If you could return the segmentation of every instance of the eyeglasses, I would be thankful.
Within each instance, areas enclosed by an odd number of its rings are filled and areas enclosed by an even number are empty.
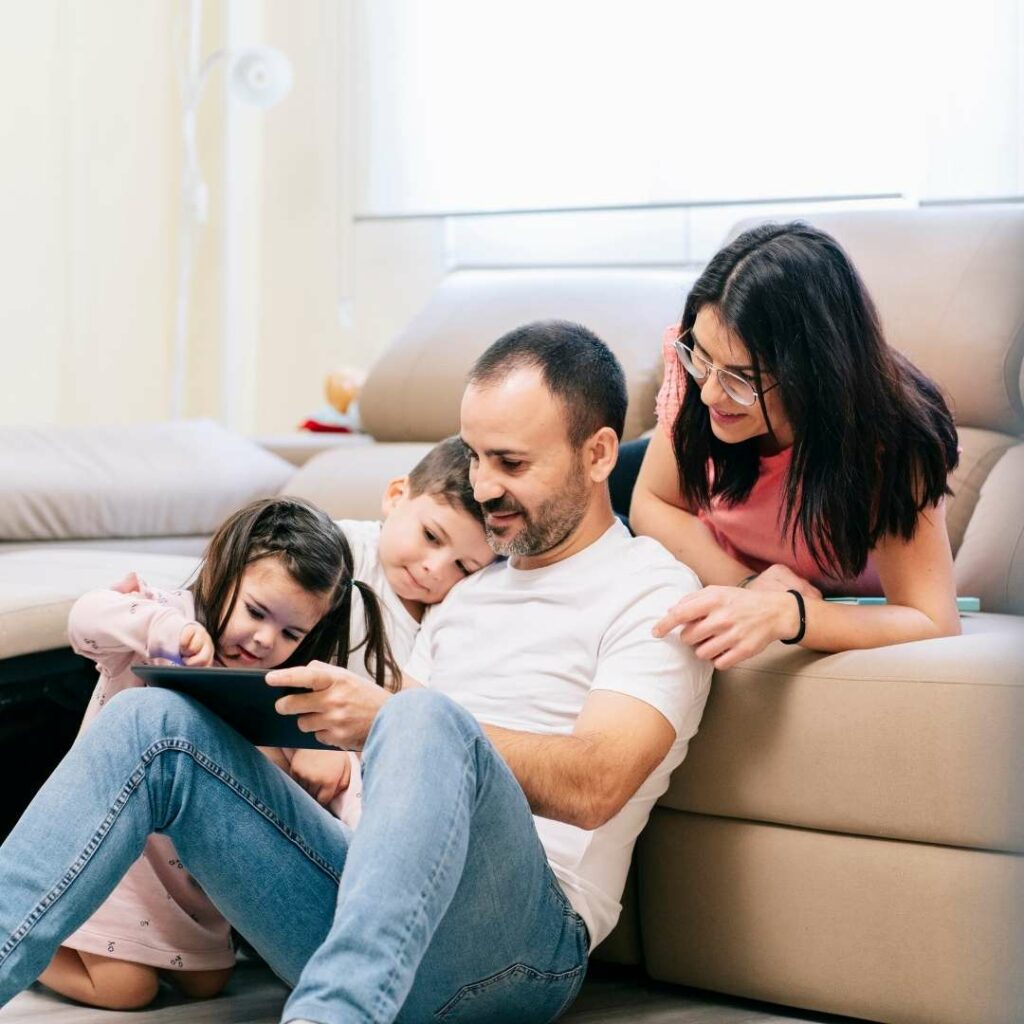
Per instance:
[[[729,370],[718,367],[700,355],[691,347],[684,344],[681,338],[674,341],[675,350],[684,368],[695,381],[701,384],[707,380],[712,371],[716,371],[718,381],[724,393],[738,404],[747,407],[753,406],[759,398],[778,385],[778,381],[758,392],[749,380]],[[689,335],[689,329],[682,337]]]

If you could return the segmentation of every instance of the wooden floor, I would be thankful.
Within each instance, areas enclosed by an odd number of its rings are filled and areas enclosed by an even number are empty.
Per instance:
[[[563,1020],[580,1024],[785,1024],[854,1024],[853,1019],[795,1010],[650,982],[634,972],[594,965],[576,1003]],[[70,1003],[37,987],[20,995],[0,1011],[0,1024],[24,1022],[31,1024],[217,1024],[277,1024],[287,989],[262,965],[251,962],[240,964],[226,992],[216,1000],[188,1002],[166,990],[147,1011],[130,1013],[90,1010]]]

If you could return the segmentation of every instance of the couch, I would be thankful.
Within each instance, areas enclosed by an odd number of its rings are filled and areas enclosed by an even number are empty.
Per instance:
[[[955,409],[963,452],[947,508],[959,593],[981,597],[982,612],[963,615],[963,636],[829,656],[775,645],[742,666],[717,674],[700,732],[640,840],[619,926],[597,955],[642,966],[655,979],[894,1024],[1007,1024],[1024,1019],[1024,814],[1020,784],[1024,768],[1024,209],[995,206],[828,214],[812,219],[847,246],[877,302],[889,340],[945,386]],[[683,273],[644,270],[454,272],[371,370],[360,403],[371,442],[326,450],[298,466],[201,424],[202,441],[182,457],[202,462],[190,502],[174,501],[180,470],[171,470],[141,493],[88,466],[78,478],[66,466],[39,487],[23,468],[0,465],[0,686],[25,700],[39,687],[70,707],[87,674],[63,650],[63,619],[75,594],[131,566],[180,580],[221,512],[208,498],[224,476],[222,444],[236,444],[233,500],[280,491],[308,497],[338,516],[373,517],[385,480],[406,470],[433,441],[456,430],[463,376],[478,352],[504,331],[524,321],[554,315],[583,321],[611,344],[626,368],[630,397],[627,438],[652,428],[662,328],[678,317],[689,280]],[[72,504],[88,492],[85,514],[54,513],[54,492]],[[12,529],[3,508],[18,504],[24,511]],[[62,439],[71,464],[80,437]],[[149,462],[172,465],[170,456],[152,454]]]

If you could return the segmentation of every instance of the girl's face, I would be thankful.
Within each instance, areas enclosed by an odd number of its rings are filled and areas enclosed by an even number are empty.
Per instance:
[[[300,587],[276,556],[267,556],[247,566],[242,576],[236,600],[217,646],[217,660],[224,666],[236,668],[268,669],[281,665],[328,610],[328,595],[311,594]]]
[[[751,406],[740,405],[723,390],[716,371],[712,370],[703,382],[688,380],[688,386],[699,386],[701,401],[709,409],[711,429],[720,441],[731,444],[759,437],[762,450],[767,453],[789,447],[793,442],[792,430],[784,412],[779,387],[767,389],[776,382],[773,377],[762,374],[763,399],[776,437],[773,442],[759,399]],[[740,339],[721,319],[715,306],[707,304],[700,309],[687,339],[696,354],[716,367],[727,370],[747,379],[756,391],[757,383],[749,351]]]

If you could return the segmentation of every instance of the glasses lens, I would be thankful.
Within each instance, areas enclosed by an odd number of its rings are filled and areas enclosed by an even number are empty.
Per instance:
[[[756,401],[756,394],[751,384],[745,379],[722,369],[719,373],[719,378],[723,391],[733,400],[742,406],[753,406]]]
[[[688,346],[677,340],[673,343],[679,358],[687,372],[697,381],[704,381],[709,373],[709,368],[705,361]]]

